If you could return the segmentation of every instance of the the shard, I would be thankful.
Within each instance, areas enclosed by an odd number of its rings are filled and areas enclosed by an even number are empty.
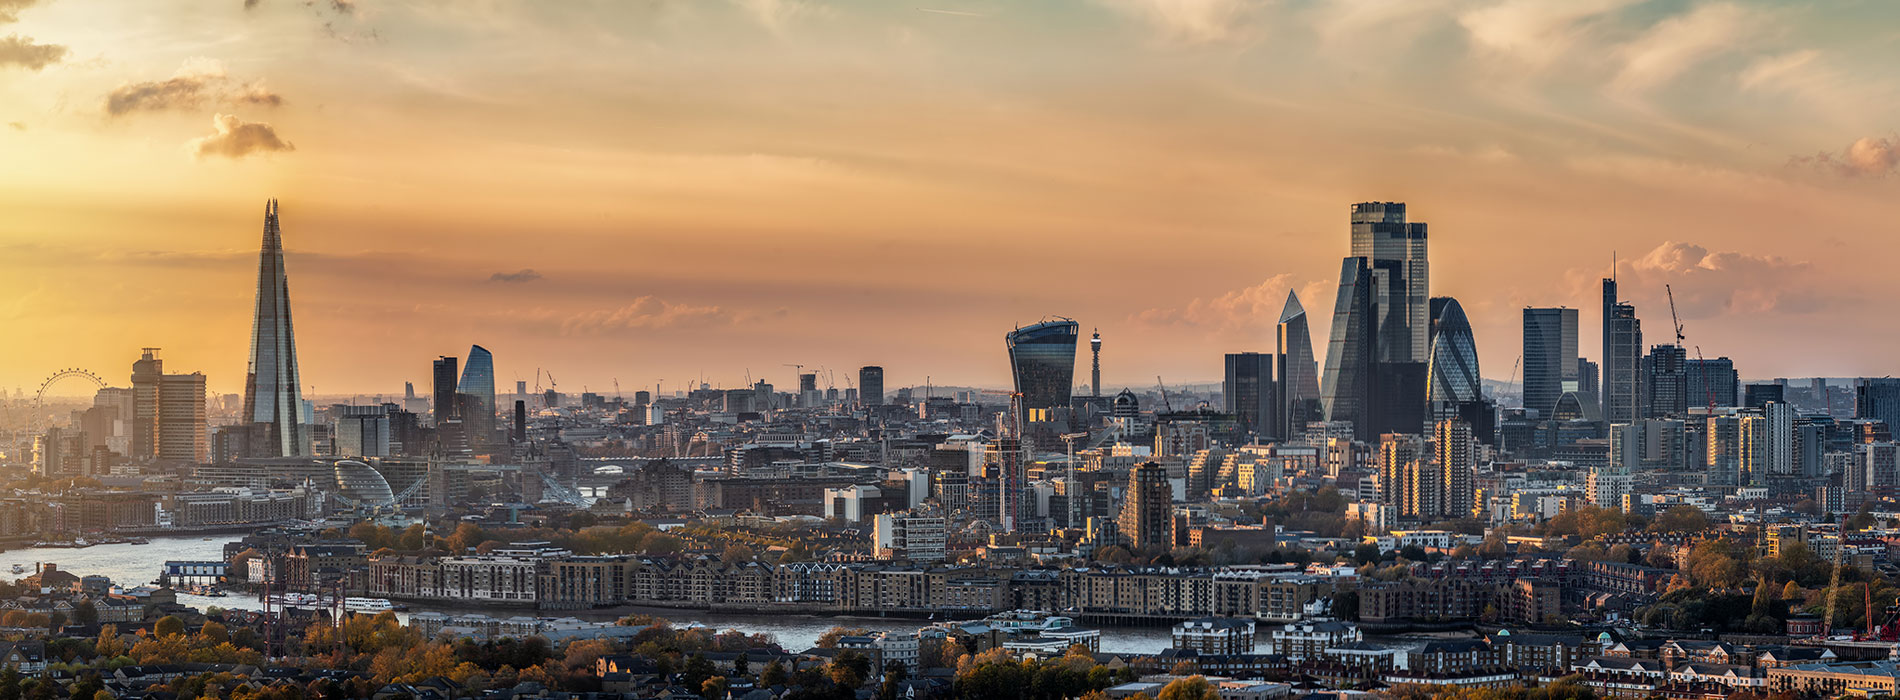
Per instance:
[[[309,451],[300,418],[301,408],[300,386],[277,204],[273,198],[267,204],[257,286],[253,334],[244,397],[244,414],[251,427],[249,453],[257,457],[306,456]]]

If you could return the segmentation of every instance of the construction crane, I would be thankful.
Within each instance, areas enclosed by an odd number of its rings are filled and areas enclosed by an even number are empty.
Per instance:
[[[547,374],[549,392],[554,392],[555,396],[558,396],[558,384],[555,378],[550,371]],[[544,407],[550,409],[555,407],[545,394],[544,397]]]
[[[613,379],[613,384],[615,392],[615,396],[616,404],[620,402],[622,397],[620,387],[617,377]]]
[[[1520,355],[1514,362],[1513,368],[1505,385],[1507,389],[1512,385],[1516,383],[1518,371],[1524,356]],[[1524,403],[1523,399],[1524,397],[1521,387],[1519,392],[1520,398],[1520,406]]]
[[[1166,412],[1172,413],[1171,403],[1168,396],[1165,386],[1161,376],[1157,375],[1157,384],[1160,390],[1161,396],[1163,400],[1163,407]]]
[[[1844,562],[1844,555],[1849,516],[1843,514],[1835,551],[1835,558],[1825,616],[1823,622],[1821,639],[1826,640],[1831,634],[1838,601],[1839,589]]]
[[[1673,298],[1673,289],[1666,283],[1665,287],[1669,302],[1677,345],[1680,346],[1683,342],[1685,338],[1684,333],[1684,327],[1679,318]]]

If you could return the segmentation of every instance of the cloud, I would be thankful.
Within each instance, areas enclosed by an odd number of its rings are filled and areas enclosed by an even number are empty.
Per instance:
[[[105,109],[110,116],[119,116],[138,111],[160,111],[170,109],[189,109],[198,107],[208,100],[216,100],[237,105],[274,107],[283,105],[283,98],[270,90],[260,81],[239,85],[229,77],[221,64],[211,59],[196,58],[188,60],[170,79],[122,84],[106,96]]]
[[[19,12],[36,4],[39,0],[0,0],[0,24],[17,22]]]
[[[23,122],[17,121],[9,122],[9,126],[16,131],[25,131],[29,127]]]
[[[523,283],[544,279],[543,275],[532,269],[525,268],[515,272],[497,272],[492,274],[488,280],[492,282]]]
[[[221,114],[214,115],[212,122],[217,133],[189,141],[186,146],[200,158],[208,156],[222,156],[235,159],[254,153],[295,150],[293,144],[281,139],[270,124],[259,122],[246,122],[237,116]]]
[[[1793,158],[1792,163],[1814,168],[1828,173],[1849,177],[1863,177],[1878,178],[1893,175],[1900,169],[1900,140],[1888,137],[1864,137],[1857,140],[1838,153],[1824,151],[1812,156]]]
[[[735,322],[736,316],[717,306],[700,306],[671,302],[648,295],[637,298],[628,304],[617,309],[591,311],[569,317],[561,323],[562,335],[582,335],[601,334],[627,330],[648,330],[725,325]]]
[[[1191,44],[1211,43],[1242,40],[1251,36],[1260,11],[1267,3],[1262,0],[1100,0],[1114,9],[1149,24],[1166,40]]]
[[[1754,39],[1768,27],[1768,19],[1763,13],[1726,2],[1713,2],[1700,5],[1689,12],[1662,20],[1641,36],[1622,47],[1623,67],[1610,83],[1614,89],[1627,93],[1643,92],[1670,82],[1695,67],[1716,56],[1753,45]]]
[[[1537,68],[1547,65],[1570,48],[1579,38],[1606,16],[1639,0],[1566,0],[1559,2],[1544,0],[1507,0],[1462,14],[1458,21],[1469,33],[1474,45],[1491,53],[1513,58]]]
[[[809,12],[814,8],[805,0],[734,0],[737,4],[748,12],[761,24],[774,33],[782,33],[795,17]]]
[[[259,4],[259,0],[244,0],[243,6],[245,10],[249,10],[255,8]]]
[[[1202,330],[1215,334],[1235,334],[1256,337],[1263,333],[1270,339],[1290,291],[1297,290],[1310,322],[1315,328],[1327,325],[1337,283],[1310,281],[1302,285],[1291,273],[1282,273],[1269,278],[1256,285],[1227,292],[1216,297],[1191,299],[1185,306],[1170,308],[1151,308],[1133,315],[1130,320],[1140,324],[1155,327]]]
[[[1703,318],[1735,314],[1813,312],[1835,301],[1823,288],[1824,281],[1812,263],[1775,256],[1728,251],[1713,251],[1703,245],[1667,240],[1641,257],[1619,263],[1619,283],[1625,289],[1661,289],[1666,283],[1673,291],[1677,311],[1685,318]]]
[[[47,44],[37,44],[29,37],[12,34],[0,39],[0,66],[17,65],[29,70],[38,71],[63,59],[69,51],[66,46]]]

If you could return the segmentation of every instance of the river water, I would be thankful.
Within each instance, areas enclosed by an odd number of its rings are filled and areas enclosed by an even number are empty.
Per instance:
[[[156,537],[147,545],[111,544],[80,548],[31,548],[0,552],[0,576],[16,579],[33,572],[37,564],[50,563],[74,575],[104,574],[118,585],[129,588],[155,581],[167,560],[212,561],[223,560],[223,546],[231,537]],[[720,629],[735,629],[747,634],[768,633],[788,650],[797,651],[812,647],[819,636],[834,626],[859,627],[874,631],[908,632],[932,623],[913,619],[801,615],[728,615],[681,609],[641,608],[645,612],[673,621],[676,625],[696,623]],[[1158,627],[1104,628],[1101,649],[1108,652],[1154,653],[1170,646],[1170,628]],[[262,607],[256,597],[235,593],[222,597],[202,597],[179,592],[179,603],[197,608],[216,607],[253,610]],[[519,609],[411,605],[413,609],[460,613],[476,612],[501,617],[535,613]],[[557,615],[609,620],[617,614],[585,611],[560,611]],[[16,564],[23,568],[23,573],[11,573]]]

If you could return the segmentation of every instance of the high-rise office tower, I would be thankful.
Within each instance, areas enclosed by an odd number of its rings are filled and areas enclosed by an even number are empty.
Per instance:
[[[1412,494],[1415,484],[1407,473],[1414,463],[1426,456],[1423,438],[1415,434],[1393,433],[1379,436],[1379,480],[1381,501],[1396,506],[1402,513],[1407,507],[1407,503],[1416,500]]]
[[[340,406],[334,408],[336,456],[361,458],[386,456],[391,455],[392,425],[389,413],[390,404],[367,406]]]
[[[1740,388],[1739,376],[1731,358],[1719,357],[1712,359],[1689,359],[1685,361],[1687,384],[1687,401],[1689,407],[1704,407],[1711,405],[1718,407],[1733,407],[1737,405]]]
[[[1599,415],[1601,405],[1599,385],[1599,367],[1596,362],[1580,357],[1577,362],[1574,385],[1566,383],[1566,391],[1575,391],[1581,396],[1586,396],[1596,407],[1591,410]]]
[[[1617,284],[1614,278],[1604,278],[1602,282],[1602,334],[1601,375],[1602,409],[1605,420],[1611,423],[1629,423],[1640,417],[1641,395],[1639,364],[1642,357],[1642,339],[1640,321],[1636,316],[1634,306],[1617,300]]]
[[[859,369],[859,393],[860,403],[865,406],[880,406],[884,404],[884,369],[880,366],[864,366]]]
[[[1900,378],[1884,377],[1880,378],[1862,378],[1855,381],[1855,418],[1878,420],[1886,424],[1890,431],[1900,430]]]
[[[1406,204],[1397,202],[1365,202],[1351,205],[1351,255],[1368,259],[1380,289],[1390,290],[1389,294],[1375,295],[1373,302],[1380,347],[1376,351],[1376,360],[1383,362],[1425,362],[1429,349],[1429,268],[1427,252],[1427,226],[1423,223],[1406,221]],[[1378,264],[1387,260],[1397,264],[1390,267]]]
[[[438,427],[443,426],[456,416],[455,409],[455,397],[457,389],[459,359],[451,356],[440,356],[432,364],[432,418]]]
[[[1481,377],[1473,332],[1460,304],[1454,299],[1447,297],[1435,305],[1437,312],[1434,317],[1427,385],[1427,398],[1434,421],[1457,415],[1460,405],[1483,400]]]
[[[521,399],[528,395],[527,382],[524,380],[516,380],[515,385],[515,390],[514,394],[517,399]]]
[[[1711,486],[1745,486],[1750,485],[1743,470],[1743,432],[1742,417],[1735,415],[1717,415],[1706,418],[1706,445],[1707,483]]]
[[[1354,423],[1356,437],[1369,443],[1377,434],[1369,413],[1375,376],[1376,343],[1373,295],[1375,280],[1365,257],[1347,257],[1343,262],[1320,391],[1320,397],[1327,421],[1346,421]]]
[[[1546,418],[1550,416],[1563,393],[1577,389],[1577,310],[1565,308],[1524,308],[1523,313],[1523,406]]]
[[[1471,424],[1459,418],[1448,418],[1435,423],[1434,444],[1443,484],[1441,491],[1442,515],[1449,518],[1472,518],[1477,509],[1474,440]]]
[[[1278,435],[1285,440],[1303,431],[1307,423],[1324,419],[1320,407],[1319,374],[1306,312],[1294,292],[1290,291],[1276,327],[1276,385],[1279,403],[1278,419],[1281,425]]]
[[[244,400],[244,420],[254,426],[249,446],[254,457],[303,456],[308,455],[309,441],[300,418],[302,400],[277,204],[273,198],[267,204],[256,294],[254,321]]]
[[[1172,489],[1169,483],[1166,469],[1156,462],[1146,462],[1131,470],[1118,525],[1121,536],[1135,549],[1159,547],[1172,548],[1174,544],[1172,502]]]
[[[1257,436],[1270,439],[1279,438],[1275,408],[1277,403],[1273,370],[1273,354],[1247,352],[1226,354],[1223,393],[1225,411],[1237,417],[1243,429]]]
[[[1099,329],[1094,329],[1090,343],[1092,359],[1091,380],[1091,397],[1102,397],[1100,355],[1102,343]]]
[[[1015,389],[1022,397],[1022,405],[1026,412],[1069,407],[1073,388],[1075,351],[1079,333],[1078,323],[1067,319],[1055,319],[1016,329],[1006,335]]]
[[[1642,367],[1643,379],[1641,387],[1644,398],[1642,412],[1645,417],[1655,418],[1686,415],[1689,404],[1688,395],[1687,355],[1683,347],[1676,345],[1654,345],[1644,358]]]
[[[1771,402],[1786,402],[1786,388],[1784,384],[1774,383],[1755,383],[1746,385],[1743,389],[1743,406],[1747,408],[1760,408]]]
[[[204,462],[208,456],[208,445],[206,429],[206,406],[205,375],[199,373],[163,375],[160,382],[157,427],[157,459],[174,461]]]
[[[131,451],[129,456],[138,459],[151,459],[157,457],[159,393],[163,375],[162,361],[156,357],[157,348],[144,348],[142,356],[133,366],[131,382],[133,386],[133,406],[131,432]]]
[[[470,446],[474,448],[485,447],[495,442],[496,399],[494,385],[494,371],[492,354],[480,345],[472,345],[459,381],[456,386],[456,391],[462,403],[461,413]]]

